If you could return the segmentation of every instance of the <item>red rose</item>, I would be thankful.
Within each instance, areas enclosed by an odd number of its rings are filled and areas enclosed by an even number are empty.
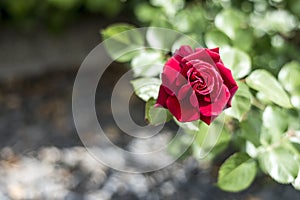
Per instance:
[[[195,51],[189,46],[181,46],[166,63],[162,75],[162,83],[156,104],[156,106],[162,106],[168,109],[176,117],[178,121],[187,122],[200,119],[209,125],[225,108],[231,107],[231,100],[238,88],[237,84],[233,78],[230,70],[225,67],[220,57],[218,48],[212,49],[200,48],[196,48]]]

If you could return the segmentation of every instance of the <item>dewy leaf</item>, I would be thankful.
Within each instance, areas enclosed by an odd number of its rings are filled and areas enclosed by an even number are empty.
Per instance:
[[[238,90],[232,100],[232,107],[225,110],[225,113],[239,120],[240,121],[242,121],[243,118],[246,113],[250,110],[251,104],[251,94],[247,85],[241,82],[238,82],[239,89]]]
[[[299,170],[299,166],[296,158],[293,153],[289,151],[282,146],[279,147],[274,149],[268,150],[263,153],[258,157],[261,168],[265,171],[275,180],[280,183],[286,184],[288,183],[292,183],[297,175]]]
[[[161,80],[157,78],[141,78],[131,81],[132,86],[133,85],[136,95],[146,102],[151,98],[157,99],[158,94],[161,83]]]
[[[166,122],[172,119],[172,115],[171,114],[167,109],[160,107],[156,107],[154,106],[156,101],[157,100],[151,99],[146,103],[146,112],[145,117],[148,122],[152,125],[158,125]]]
[[[251,60],[247,53],[244,52],[238,49],[229,47],[223,47],[225,48],[221,48],[220,53],[222,59],[226,67],[230,68],[234,77],[237,79],[243,78],[244,77],[249,74],[249,73],[251,70]]]
[[[206,46],[209,48],[211,48],[220,47],[229,46],[230,42],[229,40],[230,40],[225,34],[217,30],[213,30],[213,31],[208,32],[205,34],[205,38],[204,38]]]
[[[287,94],[277,80],[267,71],[262,69],[260,69],[253,71],[246,79],[246,83],[252,88],[260,92],[261,92],[273,102],[282,107],[286,108],[290,108],[291,104],[289,98]]]
[[[175,32],[169,29],[164,28],[150,27],[149,27],[146,34],[146,38],[149,45],[153,48],[162,50],[166,51],[170,51],[173,43],[177,40],[175,39],[180,35]]]
[[[283,66],[278,75],[278,78],[281,83],[286,90],[291,93],[292,93],[296,92],[300,90],[300,63],[299,63],[295,61],[288,63]]]
[[[110,26],[102,31],[101,32],[104,42],[105,47],[108,53],[113,59],[118,61],[121,62],[127,62],[131,60],[138,52],[141,48],[143,48],[144,43],[144,39],[142,33],[135,29],[135,27],[131,25],[125,24],[115,24],[111,26]]]
[[[141,51],[140,53],[133,58],[131,62],[131,66],[133,70],[134,74],[135,77],[142,76],[147,77],[151,77],[159,75],[163,70],[164,62],[162,54],[160,51]]]
[[[236,153],[230,157],[224,162],[219,171],[218,182],[218,186],[225,191],[236,192],[240,191],[246,188],[251,184],[255,177],[257,168],[255,160],[254,160],[245,153]]]

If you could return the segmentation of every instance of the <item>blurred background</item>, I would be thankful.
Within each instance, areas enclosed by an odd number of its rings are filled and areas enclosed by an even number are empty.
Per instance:
[[[176,0],[159,1],[121,0],[0,0],[0,7],[0,200],[13,199],[79,199],[118,199],[122,200],[147,199],[188,199],[192,200],[203,199],[245,199],[249,200],[270,199],[300,199],[300,193],[287,185],[279,185],[266,176],[259,176],[254,184],[247,190],[239,193],[229,193],[221,191],[214,185],[220,163],[230,154],[230,150],[209,164],[200,162],[188,155],[172,165],[158,171],[142,174],[132,174],[119,172],[98,163],[88,153],[83,146],[76,132],[72,117],[72,88],[78,68],[89,52],[102,41],[100,32],[109,25],[118,22],[130,23],[137,26],[154,25],[167,27],[168,20],[160,19],[160,12],[166,12],[170,15],[176,15],[178,10],[182,8],[184,1]],[[269,49],[271,45],[280,45],[284,37],[294,45],[278,49],[290,56],[274,57],[276,52],[268,51],[264,54],[258,51],[256,59],[260,62],[272,62],[271,69],[276,73],[279,64],[299,56],[299,31],[293,20],[298,20],[300,5],[278,0],[260,1],[225,1],[200,1],[186,1],[192,14],[182,12],[178,13],[183,20],[173,24],[178,30],[200,35],[211,28],[213,21],[212,15],[233,5],[245,16],[258,12],[265,12],[270,5],[274,10],[283,5],[284,13],[268,13],[257,19],[256,23],[265,43],[257,44],[260,49]],[[126,65],[113,63],[106,71],[100,83],[105,89],[97,92],[97,108],[104,118],[98,120],[109,134],[109,138],[116,144],[122,146],[134,145],[134,140],[120,131],[111,117],[110,98],[114,83],[128,70]],[[144,103],[136,97],[132,97],[130,110],[135,121],[140,124],[144,124]],[[249,36],[245,41],[243,37],[236,41],[236,45],[245,44],[241,47],[246,51],[252,48],[247,41],[254,39]],[[213,30],[221,44],[228,39],[220,32]],[[263,35],[264,31],[271,34],[279,32],[282,37]],[[211,16],[202,14],[205,7],[212,11]],[[175,124],[169,124],[165,131],[172,131]]]

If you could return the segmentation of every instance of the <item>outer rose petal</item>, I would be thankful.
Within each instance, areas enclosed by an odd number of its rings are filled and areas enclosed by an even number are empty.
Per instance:
[[[222,112],[224,108],[226,108],[227,103],[230,98],[230,94],[227,87],[224,85],[223,84],[220,95],[214,103],[206,103],[202,101],[199,101],[200,113],[200,114],[208,117],[213,116],[217,116]]]
[[[172,68],[177,71],[180,71],[181,69],[179,61],[177,60],[173,57],[171,57],[165,64],[165,68],[167,66]]]
[[[196,120],[200,118],[200,115],[198,105],[195,107],[192,106],[190,102],[190,98],[188,98],[180,101],[179,102],[175,96],[169,96],[166,103],[169,110],[176,118],[178,121],[183,122],[187,122]]]
[[[214,49],[205,49],[205,50],[213,60],[215,63],[219,62],[220,59],[219,50],[220,49],[216,48]]]
[[[200,119],[206,123],[206,124],[210,125],[210,123],[218,116],[208,116],[210,117],[202,115],[201,114]]]
[[[229,101],[229,106],[231,106],[231,99],[234,95],[238,88],[238,87],[235,80],[234,79],[231,72],[228,68],[226,68],[222,62],[219,62],[215,64],[218,68],[220,75],[221,75],[225,85],[226,85],[229,90],[231,97]]]
[[[191,47],[187,45],[185,45],[181,46],[178,50],[176,50],[173,56],[177,61],[181,62],[182,58],[194,52],[192,48]]]
[[[180,73],[174,69],[168,66],[165,66],[162,75],[162,85],[167,88],[166,92],[170,95],[174,95],[174,93],[177,93],[178,87],[176,85],[177,78]]]
[[[166,102],[167,99],[169,95],[168,94],[165,90],[165,87],[162,85],[161,84],[159,91],[158,97],[155,105],[156,107],[161,106],[162,106],[166,108],[167,107]]]
[[[167,108],[169,109],[169,110],[178,120],[181,119],[180,105],[178,101],[175,96],[169,96],[166,101]]]

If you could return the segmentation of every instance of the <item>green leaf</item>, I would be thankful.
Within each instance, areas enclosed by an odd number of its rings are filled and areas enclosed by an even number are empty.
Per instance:
[[[159,89],[161,84],[161,80],[157,78],[141,78],[130,81],[134,88],[134,90],[137,96],[141,98],[143,100],[147,102],[147,101],[152,98],[156,100],[159,92]]]
[[[150,99],[146,104],[146,112],[145,117],[148,122],[152,125],[157,125],[162,124],[172,119],[172,115],[171,114],[167,109],[160,107],[155,107],[156,100],[152,99]]]
[[[261,112],[253,109],[248,113],[247,114],[247,119],[240,123],[242,137],[248,140],[256,146],[259,146],[260,144],[260,137],[262,122],[261,116]]]
[[[288,127],[288,123],[287,119],[288,117],[286,113],[283,109],[273,106],[267,106],[264,111],[263,114],[263,123],[264,127],[265,127],[271,131],[273,135],[276,135],[276,133],[281,134],[282,134],[286,131]]]
[[[298,109],[300,109],[300,94],[298,95],[292,95],[291,98],[291,102],[294,107]]]
[[[199,126],[199,130],[197,134],[196,132],[196,139],[194,143],[193,144],[193,153],[195,157],[202,160],[203,159],[211,160],[212,159],[221,152],[228,146],[231,136],[227,129],[224,127],[224,123],[223,123],[217,119],[209,126],[208,125],[204,123],[200,123]]]
[[[174,118],[175,123],[183,129],[184,129],[185,132],[192,134],[197,134],[199,130],[199,124],[202,123],[198,120],[190,122],[179,122],[174,116],[173,120]]]
[[[283,66],[278,75],[278,79],[286,90],[291,93],[293,93],[299,91],[300,87],[300,78],[299,80],[300,74],[300,63],[299,63],[295,61],[288,63]]]
[[[223,33],[217,30],[214,30],[206,33],[204,38],[206,46],[209,48],[221,47],[228,46],[229,46],[230,42],[230,39]]]
[[[127,62],[131,60],[132,58],[138,54],[137,50],[141,50],[143,47],[144,43],[144,39],[142,33],[137,30],[134,26],[126,24],[114,24],[105,29],[101,31],[102,36],[104,40],[104,44],[107,51],[112,58],[120,62]]]
[[[147,3],[138,3],[134,8],[135,15],[136,15],[139,21],[144,22],[150,22],[154,19],[156,19],[152,17],[160,14],[160,10],[152,6]]]
[[[245,153],[236,153],[230,157],[224,162],[219,171],[218,182],[218,186],[222,189],[226,191],[235,192],[237,192],[247,188],[253,181],[255,177],[257,168],[255,160],[254,160]]]
[[[253,43],[254,37],[252,31],[248,29],[238,29],[235,34],[235,37],[233,41],[233,46],[234,46],[245,51],[249,51]]]
[[[297,175],[299,170],[299,166],[297,160],[297,158],[293,155],[294,154],[282,146],[275,148],[271,149],[270,149],[260,154],[258,158],[261,168],[265,171],[275,180],[280,183],[286,184],[288,183],[292,183]]]
[[[232,107],[227,109],[226,109],[225,113],[239,120],[241,122],[245,115],[250,109],[251,105],[251,94],[249,89],[247,85],[241,82],[238,82],[239,89],[237,91],[235,95],[232,100]]]
[[[241,29],[241,27],[243,27],[246,22],[245,20],[245,16],[240,12],[236,10],[230,9],[225,9],[217,15],[215,19],[215,25],[219,30],[223,31],[226,35],[232,39],[234,39],[236,35],[237,30]]]
[[[178,10],[182,9],[184,6],[185,1],[183,0],[152,0],[150,1],[152,5],[162,7],[165,13],[169,16],[174,16]]]
[[[290,108],[291,104],[289,98],[287,94],[277,80],[267,71],[262,69],[260,69],[253,71],[246,79],[246,83],[252,88],[260,92],[261,92],[273,102],[282,107],[286,108]]]
[[[178,12],[176,14],[174,18],[170,19],[176,30],[177,30],[184,33],[196,33],[199,37],[200,33],[205,32],[208,21],[205,16],[205,9],[199,6],[195,6],[193,7],[189,7]]]
[[[156,76],[162,73],[164,64],[166,62],[164,62],[162,53],[159,51],[141,51],[140,53],[133,58],[131,62],[131,66],[133,70],[134,74],[135,77],[142,76],[147,77],[151,77]]]
[[[232,72],[234,78],[239,79],[244,77],[249,74],[249,73],[251,70],[251,60],[247,53],[244,52],[238,49],[229,47],[223,47],[225,48],[221,48],[220,53],[222,59],[226,67],[228,67]]]
[[[149,45],[153,48],[162,50],[166,51],[170,51],[173,43],[174,43],[179,35],[180,34],[170,29],[154,27],[149,27],[146,34],[146,38]]]
[[[256,94],[256,98],[263,104],[272,104],[272,101],[266,96],[265,95],[265,94],[261,92],[257,92]]]
[[[289,31],[290,32],[297,27],[298,21],[295,16],[286,10],[282,9],[275,9],[273,10],[268,11],[263,15],[254,15],[251,19],[252,26],[256,29],[265,32],[271,33],[278,32],[284,35],[289,35]]]
[[[292,183],[293,187],[298,190],[300,190],[300,170],[296,178]]]

